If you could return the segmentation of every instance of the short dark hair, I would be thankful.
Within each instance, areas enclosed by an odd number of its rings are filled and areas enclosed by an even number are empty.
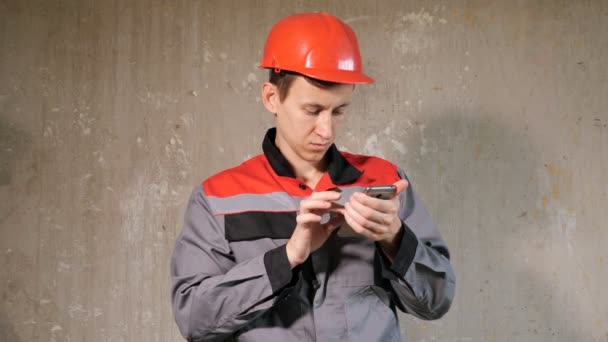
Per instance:
[[[293,82],[297,76],[301,76],[309,83],[319,88],[324,89],[328,89],[340,85],[341,83],[326,81],[321,80],[300,74],[295,72],[287,71],[282,70],[277,72],[273,69],[269,69],[269,82],[273,84],[278,88],[280,101],[283,102],[287,96]]]

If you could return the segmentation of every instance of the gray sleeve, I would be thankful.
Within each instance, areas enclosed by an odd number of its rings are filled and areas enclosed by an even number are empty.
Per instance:
[[[410,183],[409,187],[400,196],[401,205],[399,214],[402,221],[403,236],[395,258],[391,264],[381,252],[382,268],[382,275],[389,280],[396,297],[396,304],[403,311],[427,320],[437,319],[441,317],[449,310],[455,294],[455,276],[449,259],[450,257],[448,248],[426,209],[425,209]],[[399,176],[404,179],[408,179],[403,171],[399,169]]]
[[[180,331],[188,341],[222,341],[270,308],[276,302],[278,295],[292,279],[292,271],[288,261],[284,245],[241,263],[236,263],[224,234],[223,217],[213,215],[201,186],[192,192],[185,215],[183,229],[176,241],[171,261],[171,295],[173,312]]]

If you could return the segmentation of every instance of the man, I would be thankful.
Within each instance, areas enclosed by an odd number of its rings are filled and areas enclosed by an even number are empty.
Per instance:
[[[270,70],[270,80],[262,85],[262,99],[267,110],[274,114],[276,127],[268,131],[263,142],[263,154],[211,177],[194,189],[187,208],[183,230],[177,239],[171,265],[173,311],[181,332],[189,341],[401,341],[395,307],[424,319],[437,319],[448,311],[454,295],[454,276],[447,247],[400,168],[383,159],[340,152],[333,143],[353,94],[354,84],[373,83],[372,79],[363,74],[357,39],[351,28],[336,18],[324,13],[307,13],[286,17],[274,26],[267,40],[261,66]],[[365,186],[393,184],[396,194],[388,199],[375,198],[361,193]]]

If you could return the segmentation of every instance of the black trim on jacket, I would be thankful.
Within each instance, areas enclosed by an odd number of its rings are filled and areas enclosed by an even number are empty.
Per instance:
[[[362,173],[345,159],[333,143],[324,157],[328,159],[328,167],[327,171],[333,183],[339,185],[351,183],[358,179]],[[270,128],[265,135],[262,146],[264,154],[276,174],[280,176],[295,178],[295,175],[289,163],[275,144],[276,134],[276,128]]]

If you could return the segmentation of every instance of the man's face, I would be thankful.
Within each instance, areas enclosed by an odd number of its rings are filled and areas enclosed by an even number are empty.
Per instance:
[[[353,92],[353,85],[341,84],[330,88],[324,89],[314,86],[301,77],[297,77],[293,82],[286,98],[281,103],[278,94],[272,99],[273,111],[276,115],[277,136],[276,141],[277,146],[285,156],[295,167],[302,162],[317,164],[322,160],[324,155],[336,138],[336,133],[344,119],[346,108],[351,100]]]

